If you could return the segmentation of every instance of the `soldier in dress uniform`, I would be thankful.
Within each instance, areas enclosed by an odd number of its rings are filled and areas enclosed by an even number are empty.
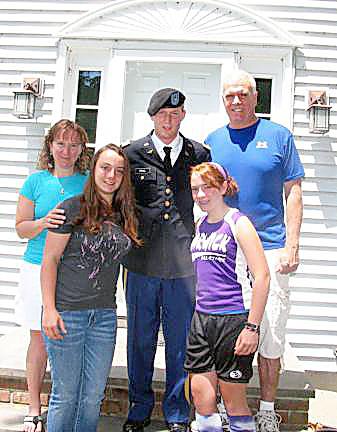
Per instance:
[[[147,136],[131,143],[124,148],[130,162],[132,175],[139,215],[139,233],[144,243],[142,247],[134,247],[125,259],[126,277],[126,297],[128,321],[128,346],[129,408],[128,417],[123,427],[123,431],[142,431],[149,424],[155,400],[152,388],[152,380],[159,328],[161,321],[165,343],[166,377],[166,388],[162,406],[164,415],[169,431],[187,431],[189,412],[189,407],[184,395],[184,382],[186,375],[183,369],[187,337],[194,308],[195,298],[195,280],[190,251],[190,243],[194,233],[193,206],[189,179],[190,167],[210,159],[209,151],[202,144],[184,137],[179,131],[180,125],[186,114],[184,107],[185,96],[178,90],[173,88],[164,88],[154,93],[149,102],[148,112],[154,124],[154,130]]]

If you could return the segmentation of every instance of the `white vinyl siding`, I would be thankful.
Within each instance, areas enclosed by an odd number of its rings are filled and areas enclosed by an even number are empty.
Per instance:
[[[309,370],[336,371],[336,363],[333,351],[337,346],[337,175],[337,117],[336,113],[337,91],[337,28],[336,24],[337,14],[337,1],[308,1],[304,2],[276,1],[253,1],[243,0],[242,3],[279,23],[303,43],[303,47],[296,48],[294,94],[293,129],[297,147],[304,165],[306,178],[303,183],[304,215],[301,233],[300,248],[301,264],[295,276],[290,279],[292,305],[287,328],[287,339],[305,368]],[[308,133],[307,98],[308,89],[327,89],[332,107],[329,133],[325,135],[316,135]]]
[[[57,39],[53,35],[56,30],[70,20],[105,2],[95,1],[45,1],[0,1],[0,59],[0,218],[0,335],[7,332],[14,324],[14,300],[17,288],[21,258],[27,242],[19,238],[15,231],[15,215],[18,192],[26,177],[35,170],[36,161],[46,129],[50,126],[53,109],[56,63],[58,54]],[[37,102],[36,118],[31,120],[20,120],[12,115],[13,99],[13,90],[19,90],[23,76],[40,76],[45,79],[46,87],[44,100]]]

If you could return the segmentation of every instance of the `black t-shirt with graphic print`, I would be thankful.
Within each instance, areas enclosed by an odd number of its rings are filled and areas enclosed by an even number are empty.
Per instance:
[[[76,196],[61,203],[59,207],[64,209],[66,218],[65,222],[62,226],[49,230],[58,234],[71,234],[58,266],[56,288],[56,307],[58,311],[71,310],[78,310],[100,308],[116,308],[116,287],[119,271],[120,260],[127,253],[131,246],[131,240],[125,235],[120,227],[109,221],[104,223],[101,231],[97,234],[91,234],[87,232],[80,225],[74,226],[72,222],[80,213],[80,196]]]

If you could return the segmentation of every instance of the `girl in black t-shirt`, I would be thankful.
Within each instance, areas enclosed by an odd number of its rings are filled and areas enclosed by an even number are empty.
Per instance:
[[[47,422],[48,432],[96,432],[101,403],[114,352],[117,322],[115,293],[120,259],[128,252],[132,241],[139,245],[128,161],[123,152],[118,146],[110,144],[98,150],[93,159],[93,166],[83,194],[65,201],[61,205],[65,212],[66,221],[62,227],[49,230],[47,238],[41,272],[41,280],[43,303],[42,325],[51,369],[52,381],[52,391],[49,405]]]

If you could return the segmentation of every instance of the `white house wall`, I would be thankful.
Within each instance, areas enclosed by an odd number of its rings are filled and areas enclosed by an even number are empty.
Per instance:
[[[74,18],[103,3],[97,0],[90,2],[82,1],[0,1],[0,8],[0,161],[0,334],[7,332],[14,324],[14,299],[17,287],[21,257],[26,244],[16,236],[14,226],[15,214],[18,191],[26,177],[34,170],[37,156],[41,143],[41,139],[51,122],[53,107],[57,51],[57,39],[52,36],[56,30]],[[38,117],[33,120],[20,120],[12,115],[13,91],[20,88],[22,76],[43,76],[46,84],[45,97],[42,104],[38,105]]]
[[[337,242],[337,103],[337,1],[314,1],[296,2],[288,0],[236,0],[235,4],[248,7],[255,13],[273,20],[290,33],[303,45],[295,51],[294,89],[293,114],[293,130],[306,172],[306,179],[303,185],[305,206],[301,240],[301,265],[296,275],[291,279],[292,307],[288,328],[288,340],[303,363],[303,368],[314,370],[337,371],[332,349],[337,346]],[[0,1],[0,230],[0,334],[6,332],[13,324],[14,297],[16,293],[20,261],[25,245],[15,234],[14,226],[15,210],[18,191],[27,175],[33,171],[41,140],[53,117],[55,99],[56,61],[58,54],[57,40],[53,35],[65,25],[89,11],[104,5],[109,1]],[[46,82],[45,97],[38,107],[36,120],[20,120],[12,115],[13,91],[19,89],[22,76],[42,75]],[[308,89],[327,89],[332,107],[330,132],[324,136],[308,134],[307,99]]]

